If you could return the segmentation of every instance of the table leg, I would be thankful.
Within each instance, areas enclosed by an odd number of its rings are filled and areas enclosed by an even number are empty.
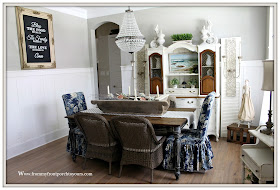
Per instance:
[[[245,164],[246,163],[242,162],[242,182],[244,185],[245,181]]]
[[[175,150],[174,148],[175,156],[175,174],[176,180],[179,180],[180,172],[180,159],[181,145],[179,137],[180,132],[181,134],[180,126],[174,128],[174,138],[175,138],[174,142]]]

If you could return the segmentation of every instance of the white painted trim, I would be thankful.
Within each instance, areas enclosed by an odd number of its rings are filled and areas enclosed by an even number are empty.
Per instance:
[[[88,67],[90,68],[78,68],[60,69],[52,69],[34,70],[23,70],[11,71],[7,71],[7,78],[18,77],[25,77],[36,76],[53,75],[67,74],[80,73],[84,73],[91,72],[92,68]]]
[[[250,60],[248,61],[241,61],[240,67],[241,67],[240,71],[241,73],[240,77],[237,81],[237,89],[239,85],[239,89],[238,89],[240,93],[237,94],[238,97],[231,97],[233,98],[227,97],[226,98],[225,94],[222,94],[222,100],[221,104],[225,104],[225,98],[227,104],[234,104],[238,103],[239,110],[242,98],[242,90],[244,81],[242,79],[246,78],[246,73],[244,73],[244,69],[253,68],[262,68],[263,66],[262,60]],[[223,126],[226,122],[221,119],[221,137],[227,137],[227,130],[226,126]],[[232,110],[220,110],[222,111],[221,117],[223,117],[223,114],[226,115],[232,114]],[[238,98],[239,102],[235,102],[236,100],[236,98]],[[223,88],[224,86],[225,88],[225,84],[221,84]],[[262,75],[262,73],[258,73],[258,75]],[[238,118],[236,118],[236,121],[235,124],[238,120]],[[222,88],[221,90],[221,94],[223,92]],[[223,75],[223,73],[220,74]],[[249,84],[252,85],[252,84],[253,83]],[[221,77],[223,77],[222,75]],[[222,109],[222,105],[221,108]]]
[[[263,67],[263,63],[262,60],[252,60],[248,61],[241,61],[241,67]]]
[[[45,7],[45,8],[59,12],[75,16],[82,18],[87,19],[87,10],[83,9],[84,8],[72,7]]]
[[[7,147],[7,160],[11,158],[24,153],[31,150],[39,147],[46,144],[51,142],[68,135],[69,129],[69,127],[68,126],[64,126],[63,129],[59,129],[50,133],[42,135],[38,137],[36,137],[25,142],[20,144],[18,144],[12,147]],[[66,150],[66,144],[65,146],[65,152]]]
[[[133,69],[134,68],[130,65],[125,65],[127,66],[120,66],[122,71],[132,71]]]
[[[83,7],[72,7],[67,6],[63,7],[45,7],[45,8],[59,12],[75,16],[86,19],[96,18],[99,17],[111,15],[123,13],[127,10],[127,7],[119,6],[101,6]],[[131,8],[134,12],[136,11],[154,8],[156,7],[131,7]]]

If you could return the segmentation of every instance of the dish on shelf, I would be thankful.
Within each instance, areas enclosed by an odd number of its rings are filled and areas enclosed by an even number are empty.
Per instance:
[[[212,76],[213,76],[213,70],[212,69],[208,69],[207,71],[207,75]]]

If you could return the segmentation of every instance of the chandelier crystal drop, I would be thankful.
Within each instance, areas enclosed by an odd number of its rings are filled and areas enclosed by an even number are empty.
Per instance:
[[[126,52],[133,53],[138,51],[142,49],[146,41],[145,38],[140,31],[136,22],[133,11],[129,9],[127,10],[126,11],[123,20],[120,30],[120,31],[116,38],[116,44],[121,50]]]

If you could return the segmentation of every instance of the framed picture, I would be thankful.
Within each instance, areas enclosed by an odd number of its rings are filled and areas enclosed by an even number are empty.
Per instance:
[[[54,47],[53,22],[53,18],[51,14],[41,12],[34,10],[28,9],[21,7],[16,7],[17,26],[18,32],[19,48],[20,52],[21,66],[22,69],[40,69],[55,68],[56,66]]]
[[[179,54],[169,54],[169,61],[170,69],[170,73],[179,73],[177,72],[186,73],[198,73],[198,55],[197,53],[189,52],[191,53]]]

